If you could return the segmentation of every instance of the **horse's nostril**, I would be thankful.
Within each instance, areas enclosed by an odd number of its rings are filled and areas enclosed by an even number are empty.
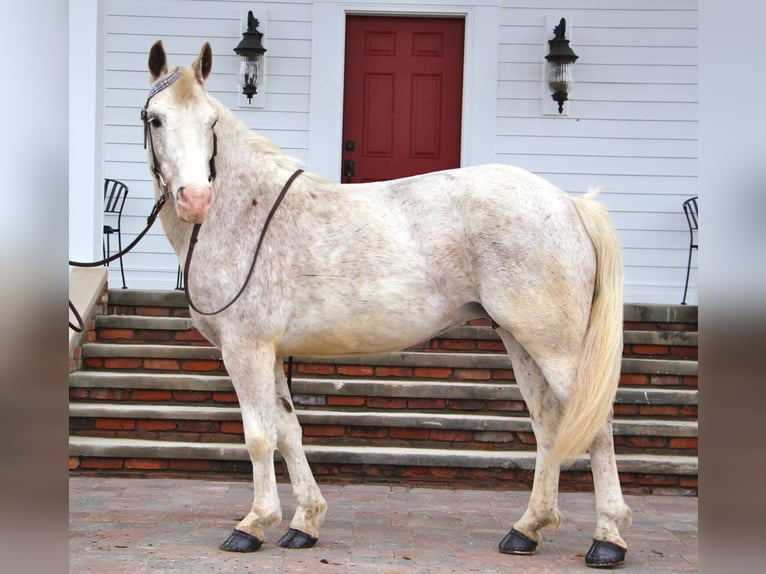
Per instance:
[[[179,200],[183,195],[185,189],[184,185],[177,190],[177,194],[176,195]]]

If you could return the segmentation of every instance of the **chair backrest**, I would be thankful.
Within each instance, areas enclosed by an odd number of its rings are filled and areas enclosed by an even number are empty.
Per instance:
[[[698,195],[683,202],[683,208],[688,224],[690,233],[692,237],[692,242],[694,242],[694,232],[699,230],[698,219]]]
[[[112,179],[105,178],[104,183],[104,213],[112,213],[121,215],[128,192],[128,187],[120,181]]]

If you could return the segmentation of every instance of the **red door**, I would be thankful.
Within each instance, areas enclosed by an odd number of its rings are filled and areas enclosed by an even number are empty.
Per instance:
[[[346,31],[342,182],[355,183],[384,180],[457,167],[460,163],[464,20],[452,18],[415,18],[348,16]]]

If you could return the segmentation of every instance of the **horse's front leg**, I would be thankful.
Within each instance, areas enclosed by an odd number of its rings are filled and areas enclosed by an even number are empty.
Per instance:
[[[281,509],[277,489],[274,465],[274,454],[277,437],[274,392],[275,385],[274,376],[275,354],[272,346],[249,347],[223,345],[223,359],[230,375],[239,401],[247,450],[253,467],[254,496],[251,510],[238,524],[232,533],[220,546],[221,550],[236,552],[252,552],[258,550],[265,539],[264,530],[281,522]]]
[[[292,401],[283,368],[283,363],[280,359],[276,364],[275,375],[276,380],[277,442],[277,447],[286,463],[296,502],[296,510],[289,529],[277,544],[286,548],[310,548],[317,542],[320,527],[323,522],[327,505],[315,480],[305,455],[302,443],[302,431]]]

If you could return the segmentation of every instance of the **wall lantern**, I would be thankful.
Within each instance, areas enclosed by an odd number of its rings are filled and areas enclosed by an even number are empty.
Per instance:
[[[248,11],[247,30],[243,32],[242,39],[234,50],[237,55],[242,58],[238,78],[242,89],[242,93],[247,96],[248,102],[252,102],[252,98],[257,92],[257,87],[262,83],[263,69],[263,56],[266,51],[261,42],[264,33],[258,31],[259,22],[253,15],[253,11]]]
[[[572,65],[578,58],[569,45],[569,41],[566,37],[566,19],[562,17],[558,25],[554,29],[554,38],[548,41],[549,45],[549,53],[544,57],[547,61],[547,81],[552,94],[552,99],[558,102],[558,112],[562,114],[564,102],[568,100],[568,94],[573,88]]]

